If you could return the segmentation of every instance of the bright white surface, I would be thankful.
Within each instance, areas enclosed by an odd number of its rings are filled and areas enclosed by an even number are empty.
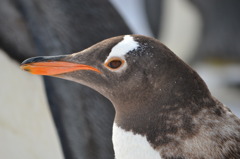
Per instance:
[[[38,76],[34,76],[20,69],[18,64],[11,60],[5,53],[0,50],[0,56],[1,76],[0,81],[1,85],[0,94],[0,158],[3,159],[63,159],[63,157],[52,119],[50,115],[43,87],[42,79]]]
[[[197,46],[200,35],[200,30],[202,26],[200,15],[196,8],[192,5],[186,0],[165,0],[163,4],[163,20],[161,24],[162,24],[160,41],[170,48],[170,49],[184,60],[187,61],[190,59],[192,54],[195,50],[196,46]]]
[[[128,132],[124,130],[119,127],[114,123],[113,128],[113,142],[115,154],[115,158],[118,159],[161,159],[160,153],[153,149],[147,141],[145,137],[137,134],[133,134],[132,132]]]
[[[144,9],[144,1],[142,0],[110,0],[110,1],[128,25],[131,30],[134,34],[140,34],[148,36],[153,36],[153,35],[149,26],[146,15]]]

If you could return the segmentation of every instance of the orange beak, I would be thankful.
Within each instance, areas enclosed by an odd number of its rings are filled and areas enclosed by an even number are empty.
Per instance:
[[[33,74],[41,75],[45,75],[52,76],[69,72],[71,72],[79,70],[89,70],[101,73],[99,70],[91,66],[87,65],[69,62],[63,61],[59,61],[49,60],[49,58],[46,59],[48,60],[43,60],[46,58],[42,57],[34,57],[36,58],[31,58],[26,60],[22,63],[20,67],[24,70],[29,72]]]

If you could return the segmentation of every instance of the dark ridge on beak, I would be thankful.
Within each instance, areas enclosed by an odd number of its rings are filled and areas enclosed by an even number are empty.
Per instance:
[[[58,61],[60,61],[68,55],[62,55],[60,56],[42,56],[34,57],[24,60],[21,64],[21,65],[33,63],[42,62]]]

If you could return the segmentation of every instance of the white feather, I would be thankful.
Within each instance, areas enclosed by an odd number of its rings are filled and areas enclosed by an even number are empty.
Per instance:
[[[105,62],[107,62],[110,58],[115,57],[121,57],[119,58],[125,59],[124,56],[125,55],[130,51],[131,51],[138,48],[139,46],[138,42],[135,41],[132,36],[129,35],[125,35],[123,40],[113,47],[110,53]]]
[[[113,139],[112,137],[114,148],[115,154],[115,158],[118,159],[161,159],[160,153],[152,148],[148,141],[147,141],[145,136],[142,136],[138,134],[133,134],[132,132],[123,130],[114,123],[113,128]]]

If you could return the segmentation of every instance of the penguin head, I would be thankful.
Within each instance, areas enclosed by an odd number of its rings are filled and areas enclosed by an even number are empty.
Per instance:
[[[174,89],[176,94],[181,94],[181,90],[179,89],[178,82],[181,81],[189,82],[185,85],[194,84],[194,80],[186,80],[189,78],[199,78],[196,73],[165,46],[157,40],[152,38],[140,35],[126,35],[108,39],[98,43],[80,52],[67,55],[44,57],[34,57],[26,60],[21,64],[21,68],[33,74],[45,75],[57,77],[77,82],[93,88],[108,98],[114,103],[119,103],[123,101],[127,101],[131,102],[133,98],[147,100],[150,95],[154,92],[164,92],[166,97]]]

